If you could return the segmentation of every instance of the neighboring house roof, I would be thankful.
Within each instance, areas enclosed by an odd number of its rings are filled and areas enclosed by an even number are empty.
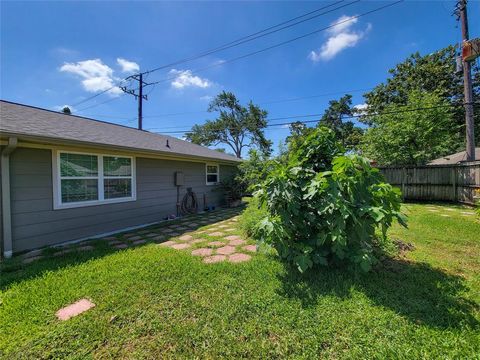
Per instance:
[[[427,164],[430,165],[448,165],[461,163],[466,161],[466,151],[463,151],[443,157],[434,160]],[[475,148],[475,160],[480,160],[480,147]]]
[[[242,161],[232,155],[223,153],[170,136],[153,133],[124,126],[78,116],[65,114],[53,111],[7,101],[0,100],[0,131],[3,135],[51,140],[78,143],[86,145],[111,146],[141,152],[153,152],[165,155],[188,157],[235,162]]]

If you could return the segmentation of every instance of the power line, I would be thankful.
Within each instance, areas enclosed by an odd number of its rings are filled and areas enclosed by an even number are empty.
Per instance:
[[[255,51],[227,60],[223,61],[219,63],[215,63],[208,66],[191,71],[192,74],[209,69],[214,67],[223,65],[248,57],[282,46],[307,37],[314,35],[327,30],[334,27],[353,20],[373,13],[395,5],[399,3],[406,1],[404,0],[399,0],[392,3],[387,4],[366,12],[332,24],[323,28],[315,30],[306,34],[301,35],[291,39],[287,40],[265,48]],[[172,80],[173,80],[177,77],[169,77],[156,81],[152,82],[152,84],[156,84]]]
[[[176,65],[195,60],[212,54],[221,51],[246,43],[271,34],[297,25],[302,23],[327,14],[339,9],[349,6],[361,0],[356,0],[349,3],[310,17],[282,27],[275,30],[271,30],[276,28],[320,11],[344,2],[346,0],[340,0],[328,5],[327,5],[280,23],[229,42],[212,49],[207,50],[199,54],[164,65],[140,73],[144,75]],[[122,82],[128,80],[128,76],[127,78],[120,80],[120,82],[98,93],[80,101],[71,106],[77,106],[110,91],[116,87],[120,87]]]
[[[267,51],[296,41],[319,33],[344,23],[352,21],[359,18],[382,10],[400,3],[406,0],[399,0],[392,3],[387,4],[361,14],[353,16],[345,20],[340,21],[332,24],[323,28],[319,29],[313,31],[282,42],[276,44],[259,50],[255,51],[227,60],[217,63],[212,64],[208,66],[191,71],[192,74],[209,69],[214,67],[223,65]],[[173,80],[177,77],[169,77],[157,81],[151,82],[150,85],[154,85],[168,81]],[[101,105],[102,103],[88,107],[90,108]],[[108,89],[102,92],[104,93],[112,89]],[[86,102],[89,99],[85,99]]]
[[[195,60],[230,48],[238,46],[243,44],[269,35],[305,22],[327,14],[337,10],[351,5],[360,1],[361,0],[356,0],[349,3],[307,18],[288,25],[285,25],[286,24],[327,8],[339,4],[345,0],[341,0],[334,3],[327,5],[315,10],[283,22],[246,36],[240,38],[207,51],[205,51],[199,54],[164,65],[142,72],[145,74],[151,73],[166,68]],[[285,26],[275,29],[276,28],[283,25]]]
[[[369,114],[362,114],[347,116],[342,116],[342,120],[347,119],[352,119],[364,117],[372,117],[384,115],[390,115],[402,113],[421,111],[429,110],[439,108],[465,106],[462,102],[461,104],[452,104],[438,105],[429,107],[425,107],[411,108],[401,110],[380,112]],[[315,114],[310,114],[290,116],[272,118],[268,121],[279,120],[296,119],[304,117],[319,117],[323,115],[323,113],[317,113]],[[322,120],[319,119],[317,120],[308,120],[288,122],[269,124],[267,124],[267,128],[275,126],[281,126],[290,125],[299,122],[306,124],[307,123],[316,123]],[[182,131],[178,131],[160,132],[163,134],[169,134],[167,133],[176,134],[189,133],[191,130]],[[480,103],[475,103],[475,105],[479,105]]]

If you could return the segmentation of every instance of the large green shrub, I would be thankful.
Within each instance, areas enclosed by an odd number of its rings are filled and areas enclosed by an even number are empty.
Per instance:
[[[375,249],[388,241],[386,233],[393,220],[397,219],[404,225],[404,218],[400,212],[400,192],[385,182],[377,169],[372,168],[364,158],[354,155],[344,156],[342,147],[336,142],[333,132],[325,128],[319,128],[307,137],[304,143],[289,155],[288,164],[278,164],[264,182],[256,195],[260,202],[258,206],[265,207],[267,215],[258,220],[256,231],[259,237],[276,248],[281,258],[297,267],[299,271],[304,272],[316,264],[327,265],[342,263],[358,265],[361,269],[368,271],[376,260]]]

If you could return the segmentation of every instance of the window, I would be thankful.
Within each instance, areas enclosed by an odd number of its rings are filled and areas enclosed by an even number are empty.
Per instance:
[[[219,175],[219,167],[218,165],[206,164],[206,184],[209,185],[213,185],[218,184],[219,180],[220,182]]]
[[[93,205],[113,202],[128,201],[135,200],[134,159],[131,157],[63,152],[54,153],[54,209]]]

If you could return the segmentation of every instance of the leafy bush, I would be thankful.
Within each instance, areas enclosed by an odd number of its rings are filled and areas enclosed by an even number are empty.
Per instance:
[[[246,188],[243,182],[239,180],[236,176],[232,176],[221,180],[219,184],[219,190],[224,192],[225,196],[230,200],[233,201],[237,200],[241,200],[245,192]]]
[[[257,227],[259,220],[267,216],[268,214],[266,210],[265,206],[261,206],[260,202],[258,197],[253,197],[247,200],[249,205],[243,212],[239,220],[239,225],[241,229],[248,237],[257,238],[259,237],[258,227]]]
[[[272,169],[274,161],[269,159],[268,155],[259,151],[256,149],[250,149],[248,159],[242,162],[239,166],[239,172],[236,178],[238,181],[242,182],[247,191],[251,192],[255,191],[259,184],[265,180],[268,174]]]
[[[376,261],[375,248],[389,242],[386,233],[395,218],[405,225],[405,220],[400,211],[400,192],[385,182],[378,170],[371,167],[366,159],[356,155],[344,156],[342,147],[335,141],[334,133],[326,128],[318,128],[308,136],[302,145],[289,155],[288,164],[277,164],[276,168],[271,172],[257,193],[260,210],[263,206],[267,214],[257,221],[256,234],[259,238],[275,247],[281,258],[297,267],[300,272],[304,272],[317,264],[326,265],[345,263],[355,265],[367,272]]]

